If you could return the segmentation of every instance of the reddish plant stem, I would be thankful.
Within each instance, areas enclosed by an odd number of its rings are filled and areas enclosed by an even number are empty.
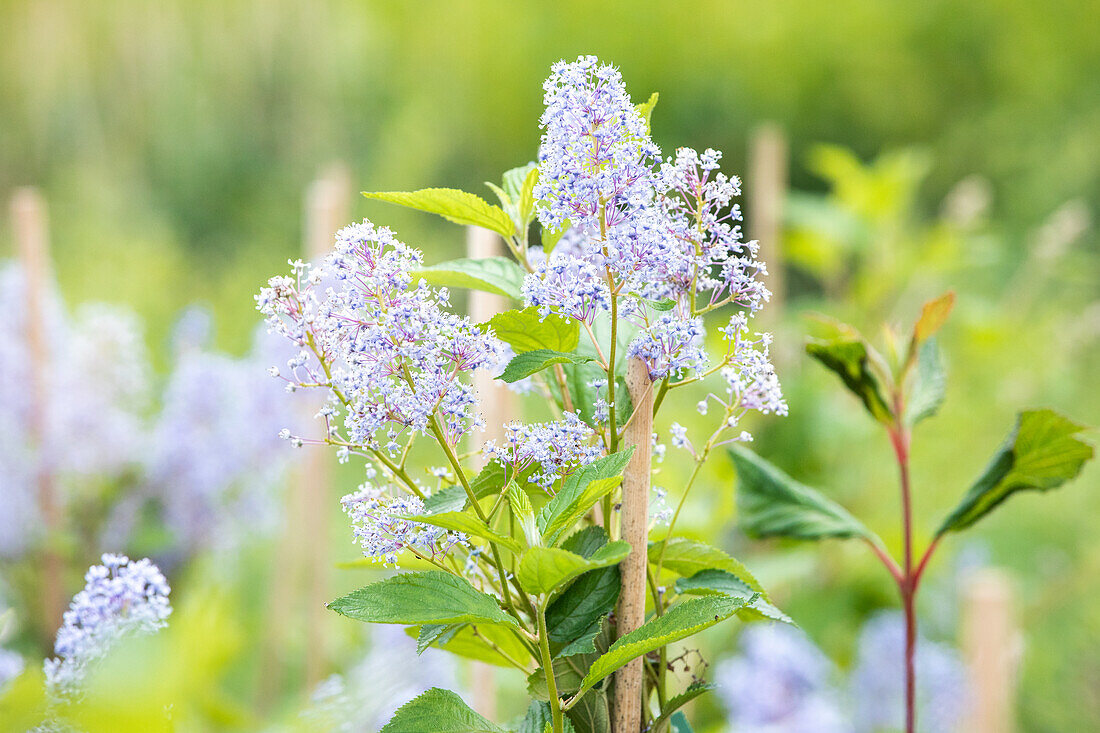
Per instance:
[[[910,432],[900,422],[889,431],[899,468],[901,491],[903,534],[903,576],[898,584],[904,612],[906,630],[905,649],[905,669],[906,733],[916,733],[916,680],[915,669],[916,629],[915,597],[919,574],[914,574],[912,546],[912,503],[909,468]],[[930,552],[925,555],[926,560]]]

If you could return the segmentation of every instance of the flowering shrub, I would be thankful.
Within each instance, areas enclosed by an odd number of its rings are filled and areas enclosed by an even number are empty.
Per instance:
[[[503,237],[512,256],[424,265],[422,252],[398,240],[390,230],[367,221],[340,230],[333,253],[315,265],[293,262],[290,275],[272,278],[256,299],[271,331],[289,339],[299,354],[273,373],[291,390],[312,389],[325,393],[320,438],[283,431],[294,443],[334,445],[342,460],[364,460],[369,481],[343,501],[366,557],[408,570],[329,603],[336,612],[361,621],[404,625],[417,636],[419,649],[437,647],[523,672],[533,699],[521,730],[667,730],[684,703],[709,689],[698,681],[675,690],[665,648],[723,620],[785,619],[747,569],[719,549],[674,535],[677,519],[701,465],[718,446],[752,439],[740,423],[746,412],[786,414],[787,408],[768,355],[769,336],[752,330],[752,317],[769,300],[755,244],[740,237],[739,181],[719,172],[720,152],[682,149],[666,160],[649,135],[649,117],[657,98],[633,105],[616,68],[585,57],[555,64],[547,82],[538,163],[509,171],[494,189],[500,206],[450,188],[366,195],[492,230]],[[696,464],[674,511],[663,508],[664,490],[650,488],[653,421],[669,393],[712,377],[718,388],[703,402],[717,426],[693,452]],[[481,471],[460,443],[485,424],[469,377],[479,369],[543,395],[555,419],[506,425],[503,440],[485,446]],[[469,709],[454,693],[433,689],[401,708],[383,730],[502,729]],[[512,298],[516,306],[478,325],[450,310],[448,286],[483,290]],[[439,453],[438,487],[409,473],[409,452],[425,440]],[[707,323],[722,317],[723,352],[711,357],[704,348]],[[650,503],[668,526],[648,520]],[[673,430],[675,442],[688,445],[686,433]]]

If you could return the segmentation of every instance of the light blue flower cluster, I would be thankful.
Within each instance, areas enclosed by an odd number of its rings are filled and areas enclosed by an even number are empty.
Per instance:
[[[162,573],[147,559],[132,561],[124,555],[104,554],[101,565],[91,566],[85,576],[86,585],[73,599],[57,635],[55,646],[56,658],[44,660],[44,670],[48,689],[54,697],[68,697],[78,694],[90,668],[105,656],[117,641],[128,635],[153,633],[166,626],[172,610],[168,597],[170,588]]]
[[[851,677],[850,691],[854,706],[854,720],[856,733],[868,733],[900,726],[905,716],[903,663],[904,659],[905,631],[904,618],[900,612],[884,612],[873,617],[864,625],[859,638],[856,665]],[[957,731],[967,704],[967,680],[962,662],[955,650],[946,645],[932,642],[922,636],[918,640],[915,661],[917,676],[917,718],[920,729],[928,731]]]
[[[321,268],[293,262],[293,276],[272,278],[256,298],[271,330],[287,337],[302,350],[283,375],[291,387],[318,387],[330,390],[330,408],[325,414],[330,439],[340,442],[334,417],[338,409],[345,410],[346,443],[353,447],[398,452],[410,435],[438,429],[452,446],[470,429],[482,426],[473,390],[460,376],[476,369],[493,369],[500,361],[502,344],[491,332],[483,333],[467,320],[450,312],[447,289],[433,289],[424,282],[413,288],[411,272],[421,266],[422,253],[396,240],[390,230],[365,221],[342,229],[336,236],[336,248]]]
[[[309,730],[328,731],[335,733],[356,733],[381,730],[401,706],[433,687],[448,689],[461,689],[457,665],[453,656],[439,649],[429,648],[418,654],[416,642],[399,626],[379,624],[371,627],[370,648],[360,661],[344,675],[334,675],[321,682],[311,696],[310,706],[300,714]]]
[[[742,242],[740,209],[733,201],[740,193],[740,182],[719,172],[720,151],[680,148],[674,157],[662,163],[660,150],[651,140],[646,121],[631,102],[617,69],[586,55],[571,63],[555,63],[546,87],[536,198],[542,202],[536,212],[545,230],[571,226],[552,252],[533,258],[535,271],[527,275],[523,287],[524,301],[545,316],[554,313],[583,322],[589,329],[610,311],[633,322],[638,329],[626,352],[645,361],[654,381],[702,376],[707,363],[702,315],[727,305],[744,311],[730,323],[738,332],[727,336],[730,347],[720,367],[738,408],[785,413],[785,404],[766,349],[766,336],[749,331],[748,318],[762,308],[771,295],[759,278],[767,274],[755,242]]]
[[[13,557],[21,554],[38,538],[43,525],[37,500],[39,477],[47,474],[61,503],[85,490],[87,476],[106,482],[126,477],[137,467],[147,447],[144,414],[150,402],[150,369],[138,319],[131,313],[118,307],[96,304],[85,305],[70,317],[53,286],[44,293],[41,316],[43,326],[39,334],[43,338],[48,364],[35,364],[29,353],[26,281],[21,267],[13,263],[0,266],[0,309],[6,316],[0,320],[0,496],[4,509],[0,513],[0,556]],[[39,378],[46,381],[41,393],[31,388]]]
[[[838,672],[830,661],[801,630],[787,625],[750,625],[741,636],[741,654],[718,664],[715,674],[718,691],[726,708],[731,731],[741,733],[851,733],[835,683]]]
[[[549,492],[555,481],[567,476],[581,466],[589,464],[600,457],[600,448],[595,443],[595,432],[574,413],[565,411],[560,421],[529,424],[514,422],[505,426],[505,437],[499,445],[496,441],[487,441],[485,445],[486,456],[512,468],[518,474],[535,464],[541,468],[530,479]]]
[[[456,544],[465,542],[467,538],[462,534],[450,532],[437,527],[416,522],[405,518],[422,514],[424,510],[423,500],[415,496],[389,496],[381,489],[366,481],[357,491],[342,498],[341,502],[345,512],[351,520],[354,539],[361,547],[365,557],[391,565],[396,565],[398,553],[406,549],[429,558],[445,553]]]
[[[179,548],[189,554],[200,548],[226,549],[273,526],[278,516],[277,490],[293,452],[278,436],[279,429],[296,422],[295,401],[286,399],[276,381],[264,377],[263,369],[286,342],[258,331],[251,356],[235,358],[204,349],[206,339],[191,331],[196,322],[195,311],[180,321],[181,330],[175,366],[164,392],[162,409],[153,430],[151,448],[146,459],[145,491],[163,507],[164,519]]]
[[[887,612],[872,617],[860,632],[855,665],[846,682],[828,659],[800,629],[785,625],[752,625],[741,635],[741,654],[718,664],[715,677],[733,733],[870,733],[901,728],[904,720],[903,658],[904,620],[900,613]],[[963,664],[954,649],[922,638],[919,642],[916,662],[918,670],[918,724],[923,731],[957,731],[968,696]]]

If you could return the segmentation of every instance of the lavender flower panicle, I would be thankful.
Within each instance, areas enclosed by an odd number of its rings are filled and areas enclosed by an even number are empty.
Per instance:
[[[355,540],[361,546],[364,556],[396,567],[398,553],[407,549],[432,557],[445,553],[455,545],[466,542],[467,536],[403,518],[424,513],[424,502],[417,496],[388,497],[383,491],[366,481],[357,492],[344,496],[341,501],[345,512],[351,520]]]
[[[565,412],[561,421],[532,424],[512,423],[505,426],[505,437],[501,445],[494,441],[487,441],[485,445],[486,456],[512,468],[517,474],[536,464],[542,469],[532,475],[532,480],[549,492],[554,482],[568,475],[581,466],[589,464],[600,457],[600,449],[594,443],[595,432],[574,413]]]
[[[459,378],[463,373],[499,365],[502,344],[491,332],[483,333],[467,320],[445,310],[449,305],[447,289],[433,289],[424,282],[413,288],[411,273],[421,265],[422,253],[397,240],[389,229],[365,221],[342,229],[336,236],[336,248],[320,269],[295,261],[292,276],[274,277],[255,299],[271,330],[288,338],[302,350],[280,373],[292,388],[321,388],[330,391],[331,419],[339,407],[345,410],[346,443],[396,454],[409,435],[428,432],[435,420],[444,437],[453,445],[468,431],[482,426],[473,389]],[[329,420],[329,439],[339,430],[334,421]],[[333,283],[320,290],[326,279]]]
[[[172,609],[168,599],[170,587],[158,568],[147,559],[132,561],[124,555],[103,554],[102,565],[92,565],[85,575],[86,585],[73,599],[69,609],[65,613],[55,644],[55,658],[44,660],[44,670],[48,689],[54,697],[70,697],[78,693],[90,668],[107,654],[112,646],[123,637],[136,634],[151,634],[166,626]]]

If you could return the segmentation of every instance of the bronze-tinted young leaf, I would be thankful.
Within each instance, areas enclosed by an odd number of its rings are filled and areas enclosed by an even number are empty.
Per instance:
[[[914,344],[919,347],[919,345],[936,334],[946,321],[955,303],[955,292],[948,292],[941,296],[924,304],[921,313],[914,326],[913,337]]]
[[[435,733],[507,733],[504,729],[486,719],[468,707],[456,693],[438,688],[432,688],[399,708],[391,719],[382,729],[381,733],[424,733],[429,730]]]
[[[525,273],[515,262],[505,257],[489,257],[477,259],[459,259],[421,268],[412,273],[414,286],[421,278],[434,285],[479,290],[509,297],[515,300],[522,300],[521,289]]]
[[[1015,426],[982,474],[940,528],[937,534],[962,530],[972,525],[1015,492],[1027,490],[1047,491],[1058,487],[1078,475],[1086,461],[1094,456],[1094,448],[1077,437],[1085,428],[1051,409],[1025,411],[1019,414]]]
[[[455,189],[441,188],[430,188],[411,192],[362,192],[366,198],[379,200],[439,215],[454,223],[483,227],[507,237],[515,234],[515,228],[511,219],[505,211],[474,194]]]
[[[880,381],[870,367],[870,361],[867,346],[861,339],[839,338],[834,340],[812,340],[806,344],[806,352],[839,376],[850,391],[858,397],[875,419],[887,424],[893,421],[892,411],[885,399]]]
[[[857,537],[879,542],[875,535],[840,505],[814,490],[798,482],[748,449],[734,443],[730,452],[736,466],[738,478],[737,501],[739,524],[746,533],[754,537],[782,536],[803,539],[846,538]]]

